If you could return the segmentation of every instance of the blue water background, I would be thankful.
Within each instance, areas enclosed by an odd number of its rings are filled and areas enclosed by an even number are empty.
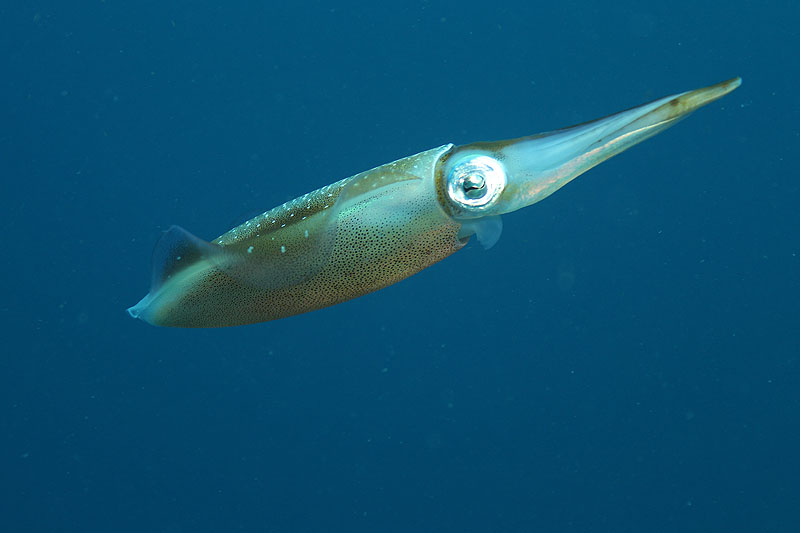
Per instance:
[[[598,2],[513,2],[303,3],[150,1],[49,2],[10,2],[0,8],[1,65],[0,200],[2,206],[0,408],[0,529],[9,532],[252,532],[360,531],[800,532],[800,226],[798,185],[800,5],[793,1]],[[209,240],[244,218],[343,177],[442,144],[509,138],[562,127],[740,74],[744,86],[674,128],[593,170],[540,204],[507,216],[502,240],[488,252],[475,244],[409,280],[349,303],[276,322],[221,330],[162,330],[131,319],[123,311],[147,292],[150,253],[162,230],[176,223]]]

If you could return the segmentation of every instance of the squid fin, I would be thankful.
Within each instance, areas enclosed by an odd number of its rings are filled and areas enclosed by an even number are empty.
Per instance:
[[[180,226],[172,225],[160,238],[154,249],[152,259],[151,293],[157,291],[168,280],[186,268],[202,260],[210,260],[215,263],[222,263],[225,252],[221,247],[198,238]]]

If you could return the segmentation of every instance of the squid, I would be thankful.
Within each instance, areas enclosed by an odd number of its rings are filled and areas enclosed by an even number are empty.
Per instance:
[[[474,143],[458,146],[449,143],[337,181],[263,213],[208,242],[175,225],[162,235],[154,250],[150,292],[127,312],[132,316],[156,326],[199,328],[243,325],[287,317],[337,304],[397,283],[462,249],[473,236],[486,249],[496,243],[502,231],[501,216],[542,200],[594,166],[677,123],[693,111],[728,94],[742,83],[739,77],[714,85],[669,96],[602,118],[563,129],[502,141]]]

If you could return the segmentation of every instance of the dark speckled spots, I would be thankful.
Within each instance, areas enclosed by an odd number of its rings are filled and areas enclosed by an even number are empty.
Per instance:
[[[217,242],[228,250],[242,251],[243,260],[227,268],[212,267],[201,273],[175,304],[159,318],[162,325],[190,327],[212,327],[244,324],[280,318],[328,306],[368,293],[399,281],[437,262],[463,247],[457,236],[460,225],[452,221],[439,207],[433,181],[433,170],[437,160],[450,147],[441,147],[358,175],[323,188],[270,211],[220,237]],[[258,223],[276,221],[267,228],[256,231]]]

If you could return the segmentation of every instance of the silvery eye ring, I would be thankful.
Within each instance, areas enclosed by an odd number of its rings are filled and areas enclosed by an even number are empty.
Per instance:
[[[454,165],[447,178],[447,193],[451,201],[457,206],[467,211],[480,211],[485,209],[495,202],[505,187],[507,181],[505,169],[498,159],[482,155],[465,158]]]

